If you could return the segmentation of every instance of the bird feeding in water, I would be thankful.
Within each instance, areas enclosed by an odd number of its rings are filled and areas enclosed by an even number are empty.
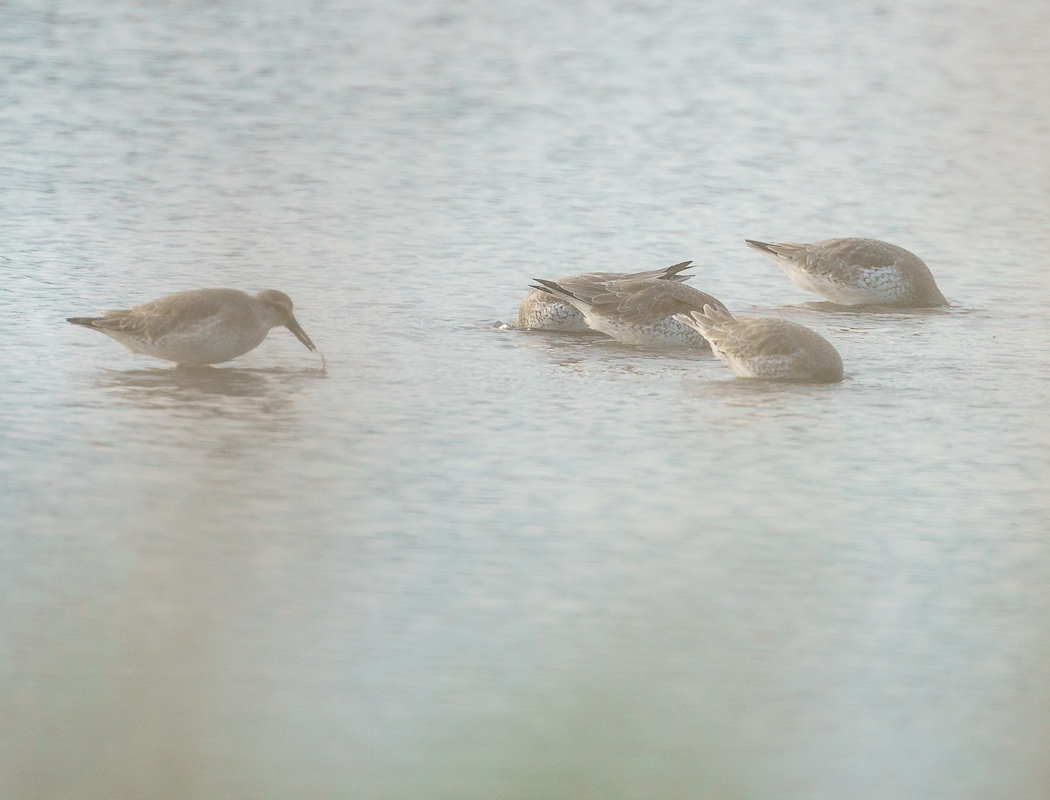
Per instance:
[[[677,321],[675,315],[703,309],[704,305],[725,308],[717,298],[683,283],[662,279],[647,278],[639,279],[630,276],[624,279],[580,282],[570,289],[554,281],[538,279],[535,287],[575,307],[582,315],[588,326],[626,344],[657,348],[676,347],[708,349],[708,343],[692,327]]]
[[[837,238],[808,243],[745,241],[749,246],[770,258],[781,267],[795,285],[813,292],[833,303],[844,305],[881,305],[911,308],[942,306],[948,305],[926,264],[909,250],[880,240],[859,238]]]
[[[515,328],[579,333],[592,330],[585,320],[583,314],[568,302],[557,297],[547,289],[534,287],[526,294],[521,303]],[[687,280],[693,276],[678,274],[691,267],[691,260],[665,268],[633,273],[617,273],[597,272],[566,276],[558,279],[554,282],[571,292],[577,290],[585,291],[590,286],[616,280],[658,279],[679,282]]]
[[[709,342],[714,354],[741,377],[772,380],[819,383],[835,383],[843,379],[843,365],[840,355],[831,343],[809,328],[783,319],[747,316],[735,317],[726,310],[706,305],[702,310],[676,315],[675,319],[695,330]]]
[[[292,299],[278,290],[265,290],[253,295],[235,289],[211,288],[178,292],[132,308],[107,312],[98,317],[68,317],[70,323],[97,330],[116,340],[132,351],[174,362],[181,366],[201,366],[225,362],[249,352],[263,341],[271,328],[284,325],[311,351],[319,352],[324,369],[324,358],[294,317]]]

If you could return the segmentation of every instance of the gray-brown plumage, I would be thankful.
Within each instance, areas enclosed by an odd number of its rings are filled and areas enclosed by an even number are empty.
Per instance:
[[[585,282],[571,289],[557,282],[536,279],[539,287],[568,302],[580,311],[589,326],[624,343],[655,347],[682,346],[707,348],[707,343],[694,329],[676,320],[674,315],[702,309],[706,305],[724,309],[721,301],[690,286],[672,281],[631,277],[626,279]]]
[[[115,339],[132,351],[190,366],[220,363],[247,353],[262,342],[271,328],[284,325],[312,352],[316,347],[295,319],[290,298],[281,291],[266,290],[253,295],[234,289],[215,288],[178,292],[132,308],[107,312],[99,317],[73,317],[68,322],[99,331]]]
[[[521,328],[567,332],[582,332],[590,330],[582,315],[574,306],[552,294],[546,289],[530,288],[520,305],[516,326]],[[632,273],[615,273],[597,272],[572,275],[557,279],[556,283],[569,289],[585,291],[587,286],[613,280],[650,278],[678,282],[687,280],[691,276],[679,274],[691,265],[691,260],[665,268]]]
[[[813,292],[834,303],[845,305],[885,305],[901,307],[929,307],[947,304],[927,266],[917,256],[901,247],[875,239],[853,238],[839,238],[806,243],[745,241],[750,246],[775,261],[796,285]]]
[[[832,344],[809,328],[783,319],[732,315],[726,310],[706,306],[701,310],[675,317],[697,331],[709,342],[714,354],[741,377],[804,382],[839,382],[843,376],[843,364],[840,356]]]

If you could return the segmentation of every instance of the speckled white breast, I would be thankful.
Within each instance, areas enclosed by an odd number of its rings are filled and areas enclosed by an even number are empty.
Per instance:
[[[665,317],[643,324],[629,324],[585,311],[584,315],[590,327],[605,333],[623,343],[651,347],[683,347],[709,349],[707,341],[695,330],[669,317]]]
[[[569,303],[556,299],[542,292],[531,290],[522,301],[516,323],[518,327],[537,330],[546,330],[564,332],[586,332],[590,329],[581,313]]]
[[[830,279],[824,276],[802,270],[792,263],[781,260],[777,262],[795,285],[817,294],[834,303],[842,305],[855,305],[889,303],[894,303],[900,300],[907,290],[907,285],[898,269],[891,266],[866,270],[853,281],[849,283]]]

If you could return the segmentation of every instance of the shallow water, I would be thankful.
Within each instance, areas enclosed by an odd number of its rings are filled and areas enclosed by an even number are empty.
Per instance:
[[[0,379],[0,797],[77,798],[1045,798],[1050,792],[1050,457],[1047,253],[1050,249],[1050,6],[1039,2],[834,2],[289,4],[16,3],[0,6],[0,211],[3,221]],[[531,279],[582,271],[647,269],[696,259],[694,284],[742,312],[776,313],[823,332],[843,353],[847,380],[836,386],[783,386],[740,381],[711,356],[641,351],[600,338],[503,330]],[[249,355],[213,370],[174,371],[62,319],[144,301],[178,289],[223,285],[286,290],[329,368],[282,329]],[[883,237],[923,256],[952,305],[948,310],[875,313],[837,309],[796,288],[742,239],[815,239],[843,235]]]

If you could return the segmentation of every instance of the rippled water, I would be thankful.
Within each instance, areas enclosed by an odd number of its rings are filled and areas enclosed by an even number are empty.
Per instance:
[[[1050,268],[1050,7],[1042,2],[660,2],[146,3],[14,1],[0,6],[0,379],[0,796],[14,798],[1045,798],[1050,792],[1050,422]],[[776,313],[822,331],[843,353],[848,378],[834,387],[744,383],[709,356],[644,352],[602,339],[501,330],[533,276],[661,267],[690,257],[700,264],[693,282],[737,310]],[[286,290],[330,369],[281,328],[250,355],[212,371],[178,372],[62,321],[187,288],[222,285]],[[845,236],[883,237],[922,255],[953,305],[945,311],[858,314],[816,302],[741,241]]]

